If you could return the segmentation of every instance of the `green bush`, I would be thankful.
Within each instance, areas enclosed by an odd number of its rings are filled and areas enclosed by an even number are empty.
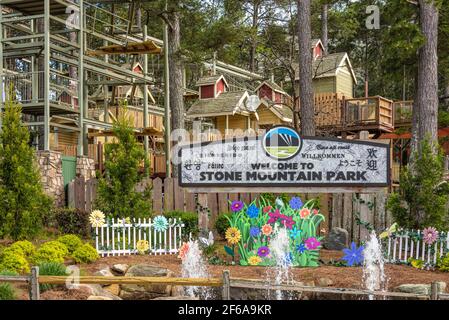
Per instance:
[[[7,283],[0,283],[0,300],[15,300],[16,298],[15,290],[14,289],[11,284]]]
[[[31,257],[35,254],[36,250],[35,246],[29,241],[25,240],[21,241],[18,241],[12,244],[9,248],[13,249],[13,250],[17,248],[21,250],[22,250],[22,252],[27,258]]]
[[[438,258],[436,266],[440,271],[448,272],[449,270],[449,253],[446,254],[446,255],[440,258]]]
[[[164,215],[167,219],[172,218],[181,219],[185,226],[183,229],[183,234],[184,239],[188,239],[190,233],[191,233],[193,238],[197,236],[199,232],[198,219],[198,214],[196,213],[188,212],[172,211],[164,214]]]
[[[46,262],[63,263],[66,256],[68,256],[68,251],[67,247],[63,244],[57,241],[51,241],[45,243],[37,250],[35,256],[34,254],[33,260],[35,264],[41,264]]]
[[[61,209],[56,209],[55,218],[58,230],[64,234],[75,234],[80,236],[85,237],[89,236],[90,232],[89,214],[81,210],[68,208],[63,208]]]
[[[3,251],[0,266],[0,270],[5,271],[15,272],[20,274],[29,273],[30,271],[30,267],[28,262],[21,251],[8,250],[8,248]],[[16,249],[19,250],[21,249]]]
[[[90,245],[90,244],[86,243],[75,251],[72,256],[76,263],[89,263],[93,262],[97,260],[99,256],[98,253],[95,248]]]
[[[66,246],[68,250],[69,254],[71,254],[77,249],[81,246],[83,245],[83,243],[81,239],[77,236],[72,234],[68,234],[58,238],[57,241],[60,242]]]
[[[39,265],[39,273],[40,275],[53,276],[67,276],[68,274],[66,270],[66,266],[64,264],[53,262],[44,262]],[[40,284],[40,288],[41,292],[43,292],[51,289],[55,287],[55,285],[47,284]]]
[[[218,216],[215,222],[215,228],[217,232],[220,236],[224,238],[225,237],[225,233],[226,231],[230,226],[228,219],[227,220],[226,216],[229,217],[233,214],[231,213],[225,213],[218,215]]]

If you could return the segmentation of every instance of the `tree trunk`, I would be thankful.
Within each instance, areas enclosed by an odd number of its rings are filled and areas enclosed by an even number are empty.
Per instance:
[[[177,129],[184,129],[184,109],[183,92],[184,90],[182,81],[183,77],[183,64],[180,49],[180,14],[176,10],[168,14],[169,23],[168,34],[168,43],[169,63],[170,67],[169,72],[169,77],[170,93],[169,97],[170,101],[171,119],[171,130],[172,132]],[[176,177],[177,173],[176,166],[173,166],[173,176]]]
[[[433,0],[419,0],[420,12],[420,29],[425,38],[425,44],[419,49],[418,56],[418,64],[417,87],[414,112],[416,113],[414,118],[417,122],[416,138],[418,152],[420,149],[420,143],[428,136],[433,142],[437,142],[438,118],[438,58],[437,54],[438,34],[438,10]]]
[[[253,8],[252,27],[251,43],[250,54],[250,71],[252,72],[256,72],[256,60],[257,38],[258,28],[259,18],[259,5],[258,1],[255,1]]]
[[[300,119],[301,133],[306,136],[315,136],[314,110],[312,82],[312,55],[310,50],[311,34],[311,0],[298,0],[298,30],[299,52],[299,87],[300,91],[299,95],[300,99]]]
[[[324,49],[326,55],[328,52],[328,4],[326,3],[322,5],[321,23],[322,21],[321,30],[321,40],[323,44]]]

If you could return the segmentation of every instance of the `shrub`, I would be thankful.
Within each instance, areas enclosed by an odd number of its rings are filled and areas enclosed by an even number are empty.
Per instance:
[[[29,241],[25,240],[21,241],[18,241],[12,244],[9,248],[16,249],[16,248],[21,249],[26,258],[32,257],[35,254],[36,250],[35,246]]]
[[[81,239],[77,236],[72,234],[68,234],[58,238],[57,241],[60,242],[66,246],[68,250],[69,254],[71,254],[77,249],[81,246],[83,245],[83,243]]]
[[[226,217],[226,216],[229,217],[233,214],[231,213],[225,213],[218,215],[218,216],[215,222],[215,228],[217,232],[220,236],[224,238],[226,230],[230,227],[229,221]]]
[[[436,267],[441,271],[449,272],[449,253],[446,254],[446,255],[438,259],[437,262]]]
[[[34,236],[41,230],[43,213],[48,211],[52,202],[51,198],[45,195],[41,181],[39,169],[36,162],[35,149],[29,144],[30,138],[30,134],[28,128],[24,126],[21,120],[21,106],[15,101],[11,99],[7,99],[4,105],[2,116],[2,129],[0,133],[0,192],[1,196],[0,207],[0,237],[4,237],[8,236],[15,240],[23,239]]]
[[[30,269],[28,261],[24,257],[23,253],[19,253],[22,251],[17,251],[9,250],[5,249],[2,254],[2,257],[0,265],[0,270],[14,272],[22,274],[23,273],[29,273]]]
[[[51,241],[45,243],[39,248],[34,256],[33,261],[37,264],[41,264],[47,262],[62,263],[64,262],[64,258],[68,255],[68,251],[67,247],[63,244],[57,241]]]
[[[16,298],[15,290],[14,289],[11,284],[7,283],[0,283],[0,300],[15,300]]]
[[[198,220],[198,216],[196,213],[188,212],[172,211],[164,214],[164,215],[168,220],[168,218],[172,218],[181,219],[181,220],[185,226],[183,229],[183,234],[184,234],[183,238],[188,239],[190,233],[191,233],[193,238],[197,236],[199,232]]]
[[[64,264],[53,262],[44,262],[39,265],[39,274],[41,275],[54,276],[67,276],[68,274],[66,270],[66,266]],[[41,292],[43,292],[51,289],[55,287],[55,285],[47,284],[40,284],[40,288]]]
[[[393,216],[396,222],[402,227],[412,229],[419,229],[428,226],[433,226],[439,229],[444,229],[448,226],[446,204],[449,198],[448,193],[443,187],[448,185],[442,182],[444,179],[444,170],[443,159],[441,150],[435,155],[433,145],[427,137],[421,144],[421,154],[415,152],[413,156],[414,161],[411,164],[413,169],[406,167],[401,173],[399,191],[398,193],[393,193],[389,198],[387,204],[387,209],[391,210]]]
[[[86,243],[75,251],[72,256],[76,263],[90,263],[95,261],[99,258],[98,253],[95,248],[90,245],[90,244]]]
[[[76,209],[68,208],[63,208],[61,209],[56,209],[55,216],[57,227],[59,231],[65,234],[74,234],[79,235],[82,237],[87,237],[90,233],[89,214],[84,211]]]

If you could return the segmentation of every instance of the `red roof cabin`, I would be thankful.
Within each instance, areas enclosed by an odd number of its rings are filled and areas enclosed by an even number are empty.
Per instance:
[[[216,98],[222,93],[228,91],[229,86],[223,75],[213,75],[211,76],[204,77],[198,80],[197,85],[199,88],[199,99],[207,99]]]

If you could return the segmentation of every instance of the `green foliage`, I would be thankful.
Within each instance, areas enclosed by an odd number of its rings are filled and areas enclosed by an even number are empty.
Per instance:
[[[437,263],[436,265],[437,269],[441,271],[448,272],[449,270],[449,253],[446,254],[446,255],[442,257],[437,259]]]
[[[87,243],[75,250],[75,251],[72,256],[76,263],[91,263],[97,260],[99,256],[98,253],[95,248],[90,245],[90,244]]]
[[[30,272],[30,267],[28,262],[20,249],[16,248],[16,251],[11,250],[9,251],[5,249],[2,253],[2,257],[0,263],[0,270],[5,271],[9,271],[18,273],[23,274]]]
[[[448,194],[443,187],[447,183],[442,183],[444,170],[441,151],[436,155],[434,155],[431,143],[426,139],[421,144],[421,155],[415,154],[414,157],[413,170],[408,167],[401,172],[399,193],[394,193],[388,198],[387,207],[391,211],[396,222],[402,227],[409,229],[418,229],[429,226],[433,226],[440,230],[448,227],[447,212],[445,205],[449,199]]]
[[[43,244],[37,251],[33,258],[33,262],[36,264],[41,264],[47,262],[59,263],[63,263],[66,256],[68,256],[68,250],[66,246],[60,242],[56,241],[50,241]]]
[[[9,248],[14,250],[16,248],[21,250],[23,255],[28,258],[33,256],[35,254],[36,250],[35,246],[29,241],[25,240],[21,241],[18,241],[12,244]]]
[[[223,214],[219,214],[215,222],[215,228],[217,232],[220,236],[224,238],[226,230],[230,227],[229,221],[228,217],[229,219],[231,217],[232,213],[221,213]]]
[[[67,276],[68,274],[66,270],[66,266],[63,264],[55,262],[44,262],[39,265],[39,275],[54,276]],[[55,285],[47,284],[40,284],[40,292],[44,292],[51,289],[55,287]]]
[[[198,221],[198,216],[196,213],[188,212],[171,211],[164,214],[164,215],[167,219],[172,218],[181,219],[185,226],[183,229],[184,239],[185,241],[188,237],[191,232],[193,238],[197,236],[199,232]]]
[[[16,294],[14,289],[10,283],[0,283],[0,301],[3,300],[15,300],[16,298]],[[5,274],[0,274],[3,275]]]
[[[83,245],[83,243],[81,239],[77,236],[73,234],[68,234],[58,238],[57,241],[60,242],[66,246],[68,250],[69,254],[71,254],[76,250]]]
[[[28,129],[21,123],[21,106],[16,102],[11,100],[7,100],[4,107],[4,112],[2,116],[2,129],[0,132],[0,237],[10,237],[15,240],[27,238],[35,236],[41,229],[42,225],[42,216],[50,209],[51,203],[51,199],[44,194],[33,148],[29,144],[30,137]]]
[[[59,208],[55,210],[55,218],[58,230],[65,234],[76,234],[82,237],[85,237],[89,235],[90,231],[89,215],[84,211],[76,209],[66,208]]]
[[[99,180],[98,197],[96,205],[98,209],[115,217],[121,218],[126,217],[132,217],[150,216],[151,212],[150,201],[148,201],[149,190],[143,194],[135,190],[136,184],[142,179],[142,175],[139,171],[142,164],[148,165],[148,161],[143,148],[136,139],[131,123],[130,119],[126,117],[126,109],[115,124],[113,130],[117,139],[117,143],[109,143],[105,145],[105,177]]]

